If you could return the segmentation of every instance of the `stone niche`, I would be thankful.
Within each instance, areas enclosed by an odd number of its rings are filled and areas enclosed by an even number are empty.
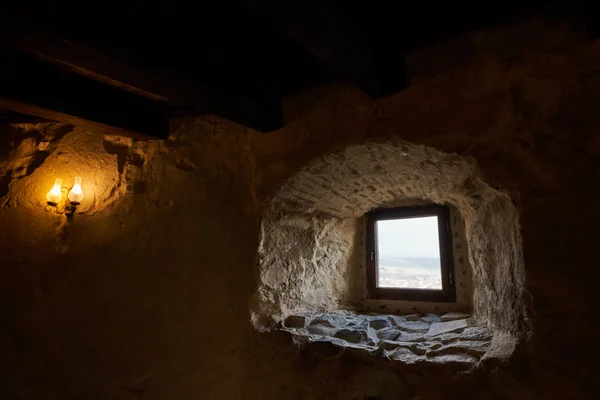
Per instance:
[[[398,142],[394,143],[371,143],[350,147],[341,152],[322,157],[289,178],[270,202],[263,216],[258,256],[260,274],[257,291],[251,301],[252,324],[259,330],[281,329],[293,334],[297,343],[328,342],[340,347],[356,348],[404,362],[449,362],[472,363],[486,357],[506,358],[511,354],[516,343],[530,335],[531,327],[523,301],[525,278],[518,213],[510,195],[484,181],[475,162],[427,147]],[[365,213],[376,208],[416,203],[429,202],[449,205],[453,211],[454,245],[463,248],[454,255],[465,288],[458,287],[457,302],[451,304],[369,300],[366,295],[363,242]]]

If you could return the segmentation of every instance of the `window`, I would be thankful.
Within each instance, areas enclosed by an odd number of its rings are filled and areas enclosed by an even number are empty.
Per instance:
[[[451,234],[448,207],[439,205],[384,209],[373,211],[367,215],[367,284],[370,298],[418,301],[453,302],[457,299],[453,276],[452,238]]]

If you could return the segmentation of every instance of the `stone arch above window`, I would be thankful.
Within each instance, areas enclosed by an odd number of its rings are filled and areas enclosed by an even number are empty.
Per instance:
[[[523,295],[525,279],[517,210],[508,194],[491,186],[484,181],[475,162],[430,148],[403,143],[370,143],[351,147],[341,152],[321,157],[289,179],[270,202],[263,216],[258,254],[260,275],[257,291],[253,298],[251,312],[254,325],[259,329],[281,327],[288,316],[307,316],[312,319],[321,314],[340,310],[374,314],[407,314],[455,311],[466,311],[472,314],[467,325],[488,329],[505,344],[515,342],[506,339],[507,335],[515,339],[526,336],[530,326],[523,303]],[[466,246],[457,254],[470,276],[464,279],[469,287],[463,291],[469,298],[454,306],[419,303],[371,301],[365,297],[363,254],[364,214],[374,209],[416,203],[434,203],[448,205],[453,211],[457,235],[456,242]],[[376,347],[378,338],[374,335],[370,343]],[[491,352],[509,354],[511,349]]]

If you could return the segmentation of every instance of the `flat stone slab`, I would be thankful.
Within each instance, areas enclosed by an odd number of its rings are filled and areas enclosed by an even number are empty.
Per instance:
[[[326,342],[338,347],[362,351],[374,356],[384,357],[408,364],[421,363],[454,364],[472,364],[477,362],[488,354],[491,347],[492,333],[486,327],[469,326],[470,321],[465,318],[441,322],[441,317],[435,314],[429,314],[422,316],[415,314],[408,316],[412,321],[407,320],[406,316],[367,314],[336,311],[332,312],[300,313],[286,318],[280,329],[293,335],[294,342],[302,347],[315,343]],[[469,316],[463,313],[448,313],[454,315],[446,318],[453,318],[458,315]]]
[[[430,331],[430,324],[418,320],[416,321],[410,321],[402,322],[394,321],[394,323],[399,330],[410,332],[419,332],[424,333]]]
[[[470,365],[475,363],[479,360],[475,357],[471,356],[467,354],[444,354],[431,357],[427,357],[427,361],[434,362],[440,364],[457,364]]]
[[[475,341],[491,341],[492,337],[492,333],[487,329],[482,327],[478,327],[474,326],[475,327],[467,327],[464,331],[460,333],[460,340]]]
[[[443,347],[438,350],[438,352],[448,354],[454,353],[467,354],[473,356],[480,357],[484,355],[489,349],[491,345],[489,342],[470,341],[468,342],[459,341],[450,344],[446,347]]]
[[[410,314],[408,315],[402,315],[401,317],[405,319],[407,321],[417,321],[420,319],[421,315],[419,314]]]
[[[306,328],[309,333],[315,335],[328,336],[332,336],[335,334],[336,330],[335,328],[329,326],[317,325],[308,325]]]
[[[442,322],[446,322],[455,320],[466,319],[472,316],[469,314],[464,313],[460,312],[451,312],[445,314],[440,317],[440,321]]]
[[[462,333],[458,332],[452,332],[450,333],[446,333],[437,335],[433,338],[431,339],[435,339],[435,340],[445,344],[451,342],[458,341],[461,337]]]
[[[430,313],[425,316],[420,318],[421,321],[428,323],[440,322],[441,320],[440,316],[435,314]]]
[[[396,337],[396,340],[400,340],[406,342],[422,342],[426,340],[425,335],[425,334],[417,332],[418,333],[399,332],[399,336]]]
[[[445,322],[440,322],[431,324],[431,326],[427,334],[428,337],[432,337],[446,333],[457,332],[461,331],[468,327],[467,319],[463,319],[461,320],[457,320]]]

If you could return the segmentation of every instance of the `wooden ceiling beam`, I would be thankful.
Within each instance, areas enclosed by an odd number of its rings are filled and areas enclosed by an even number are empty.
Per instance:
[[[213,88],[209,77],[201,77],[208,83],[200,89],[198,83],[181,82],[177,78],[161,76],[138,69],[94,50],[76,44],[33,26],[5,15],[0,15],[0,45],[24,53],[73,73],[178,109],[177,115],[197,115],[201,113],[211,113],[260,131],[268,131],[280,128],[283,124],[280,98],[259,102],[235,93],[227,93],[219,88]]]
[[[600,38],[600,6],[595,1],[589,0],[584,3],[584,11],[586,22],[586,26],[587,36],[588,40],[592,41]]]
[[[243,3],[253,12],[269,20],[281,31],[286,34],[319,59],[339,74],[341,78],[353,81],[362,90],[373,98],[379,98],[406,89],[405,67],[403,57],[399,57],[400,65],[389,65],[389,59],[384,63],[344,16],[339,13],[327,1],[295,0],[288,2],[251,1],[247,0]]]
[[[14,112],[31,115],[50,120],[73,124],[106,133],[121,134],[143,138],[166,138],[169,132],[168,107],[153,101],[83,77],[54,66],[43,63],[19,53],[3,49],[0,53],[3,62],[0,66],[0,108]]]
[[[51,122],[53,121],[44,118],[32,115],[11,111],[0,111],[0,124],[31,124]]]

